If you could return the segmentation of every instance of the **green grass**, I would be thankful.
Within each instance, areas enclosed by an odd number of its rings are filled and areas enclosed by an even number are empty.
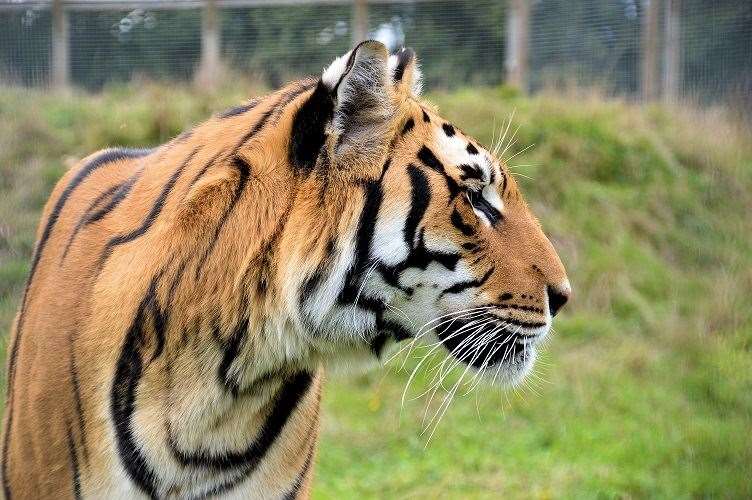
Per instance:
[[[752,133],[717,110],[697,111],[657,106],[644,108],[582,95],[523,98],[501,89],[468,90],[430,95],[445,116],[488,145],[514,109],[515,144],[507,152],[524,192],[562,256],[575,289],[575,297],[563,312],[534,377],[524,389],[508,393],[481,386],[472,394],[455,400],[430,441],[420,432],[425,399],[399,402],[410,371],[392,368],[356,375],[331,375],[324,393],[323,435],[314,488],[315,498],[697,498],[750,498],[752,492]],[[0,332],[8,331],[25,280],[39,211],[54,182],[72,160],[106,145],[147,145],[165,141],[190,124],[243,98],[239,87],[212,94],[196,94],[186,88],[141,84],[109,90],[98,96],[74,95],[65,98],[9,89],[0,92]],[[424,374],[413,383],[411,395],[428,386]]]

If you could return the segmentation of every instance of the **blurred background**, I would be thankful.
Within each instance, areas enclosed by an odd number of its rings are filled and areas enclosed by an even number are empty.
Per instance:
[[[73,162],[94,150],[113,145],[140,146],[159,144],[218,111],[298,77],[315,74],[359,39],[377,38],[393,49],[406,45],[416,49],[425,77],[426,96],[445,116],[489,147],[507,129],[504,157],[566,264],[576,295],[558,319],[535,373],[523,387],[504,393],[481,384],[468,394],[464,384],[437,426],[431,416],[447,407],[441,391],[432,399],[422,393],[432,385],[431,370],[422,370],[401,399],[416,360],[399,358],[365,374],[330,375],[324,396],[325,416],[313,497],[322,498],[752,498],[752,111],[752,3],[748,0],[214,0],[54,0],[0,0],[0,333],[3,349],[27,274],[40,211],[55,182]]]

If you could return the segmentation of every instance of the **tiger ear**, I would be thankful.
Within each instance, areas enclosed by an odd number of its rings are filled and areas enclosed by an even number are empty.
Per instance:
[[[388,68],[394,84],[398,91],[402,92],[409,95],[419,96],[422,90],[422,74],[414,51],[410,48],[404,48],[389,57]]]
[[[331,93],[334,103],[332,119],[332,129],[337,138],[334,155],[355,151],[362,155],[377,152],[388,134],[391,118],[394,112],[391,91],[391,81],[388,71],[388,51],[381,42],[370,40],[359,43],[352,51],[337,59],[323,71],[321,80]]]

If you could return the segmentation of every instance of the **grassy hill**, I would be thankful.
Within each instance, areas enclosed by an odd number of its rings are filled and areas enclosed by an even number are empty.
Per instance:
[[[576,295],[559,319],[535,377],[521,390],[504,394],[484,386],[454,402],[429,443],[421,432],[425,398],[399,403],[413,362],[388,364],[387,369],[349,377],[332,375],[325,390],[325,414],[315,490],[316,498],[423,498],[698,497],[743,498],[752,496],[752,175],[752,133],[715,110],[702,112],[657,106],[646,108],[584,96],[522,98],[498,88],[429,95],[445,116],[487,145],[499,136],[503,121],[515,110],[513,129],[520,127],[507,154],[527,196],[566,264]],[[136,84],[93,96],[75,95],[65,98],[34,92],[0,89],[0,331],[4,343],[28,270],[39,211],[54,183],[70,162],[104,145],[154,145],[250,94],[238,88],[198,96],[186,88]],[[418,394],[429,382],[425,376],[417,379],[410,394]]]

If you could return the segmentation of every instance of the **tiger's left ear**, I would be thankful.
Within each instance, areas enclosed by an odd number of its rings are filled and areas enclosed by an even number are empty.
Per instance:
[[[331,147],[332,159],[341,165],[368,163],[376,162],[384,152],[389,140],[391,123],[395,112],[394,91],[388,67],[388,51],[382,43],[370,40],[359,43],[353,50],[334,60],[323,72],[315,90],[296,113],[293,124],[290,158],[294,165],[306,173],[312,171],[328,140]]]
[[[391,119],[394,112],[391,84],[387,69],[388,52],[385,46],[380,42],[369,40],[360,43],[350,52],[334,61],[322,74],[321,81],[330,91],[334,101],[332,128],[337,137],[335,155],[345,154],[351,151],[357,151],[360,156],[372,153],[377,154],[384,137],[388,134]]]
[[[413,50],[409,48],[402,48],[400,51],[390,56],[388,63],[389,72],[397,90],[405,93],[409,95],[419,96],[422,90],[422,76],[417,59]]]

